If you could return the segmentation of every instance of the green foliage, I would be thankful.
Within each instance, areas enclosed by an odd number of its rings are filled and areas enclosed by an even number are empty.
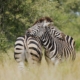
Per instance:
[[[80,37],[77,41],[76,39],[76,46],[75,47],[78,52],[80,49]]]
[[[0,8],[1,6],[0,13],[0,37],[1,35],[0,40],[0,50],[5,50],[3,49],[9,48],[10,44],[8,43],[13,43],[18,36],[24,35],[24,34],[27,29],[28,28],[38,19],[41,17],[47,16],[52,18],[53,21],[55,26],[56,26],[60,29],[66,34],[70,35],[74,38],[77,43],[78,46],[79,46],[79,40],[78,40],[80,37],[79,35],[80,31],[80,0],[75,0],[77,1],[73,0],[12,0],[14,1],[10,0],[0,0]],[[75,37],[78,36],[79,38]],[[76,47],[78,48],[80,47],[78,47]]]

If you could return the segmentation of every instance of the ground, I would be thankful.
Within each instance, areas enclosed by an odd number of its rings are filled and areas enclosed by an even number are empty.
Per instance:
[[[80,80],[80,52],[77,52],[75,61],[73,62],[66,62],[62,63],[57,66],[53,66],[53,65],[48,66],[44,58],[43,56],[43,58],[40,66],[38,67],[33,68],[33,64],[32,67],[26,66],[25,65],[25,69],[22,71],[20,71],[18,70],[16,61],[14,60],[13,51],[14,50],[9,50],[8,52],[8,56],[7,54],[3,54],[1,55],[0,68],[0,80]]]

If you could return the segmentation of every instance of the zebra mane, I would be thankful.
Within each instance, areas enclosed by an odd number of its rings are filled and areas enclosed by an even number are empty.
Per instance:
[[[35,25],[36,23],[40,23],[46,20],[48,22],[53,22],[51,18],[49,17],[43,17],[39,19],[32,25]]]

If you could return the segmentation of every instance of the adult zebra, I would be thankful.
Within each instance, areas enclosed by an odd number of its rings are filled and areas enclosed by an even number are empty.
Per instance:
[[[15,60],[19,63],[18,67],[21,69],[25,68],[24,67],[24,61],[27,61],[29,65],[30,64],[40,64],[42,57],[42,49],[41,44],[37,37],[30,36],[29,33],[26,33],[26,37],[24,36],[18,37],[16,41],[15,40],[14,51],[14,56]]]
[[[42,44],[46,50],[47,53],[45,53],[46,57],[54,64],[60,63],[58,62],[61,61],[65,59],[71,58],[72,60],[75,59],[75,54],[74,47],[73,43],[74,45],[73,41],[74,41],[72,37],[70,38],[69,36],[70,40],[67,40],[66,36],[59,31],[54,28],[53,31],[56,31],[53,33],[51,34],[48,30],[48,29],[50,26],[51,22],[49,21],[45,18],[44,17],[43,21],[40,22],[39,19],[37,23],[36,21],[36,24],[35,24],[30,28],[27,30],[29,31],[31,35],[39,37],[40,41],[41,39]],[[73,46],[72,48],[74,49],[72,49],[70,48],[72,43]],[[56,35],[55,32],[60,33],[58,34],[60,35]],[[67,41],[69,42],[66,42]]]

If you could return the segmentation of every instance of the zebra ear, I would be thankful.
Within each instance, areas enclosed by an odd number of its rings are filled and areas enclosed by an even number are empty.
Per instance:
[[[54,21],[49,17],[43,17],[39,19],[32,25],[38,24],[36,23],[41,23],[45,21],[52,23]]]
[[[53,22],[51,22],[51,23],[46,26],[48,27],[50,27],[55,28],[53,26]]]
[[[53,22],[53,20],[49,17],[45,16],[47,17],[42,18],[48,22]]]
[[[61,38],[64,42],[65,40],[65,34],[63,33],[61,33],[62,38]]]

